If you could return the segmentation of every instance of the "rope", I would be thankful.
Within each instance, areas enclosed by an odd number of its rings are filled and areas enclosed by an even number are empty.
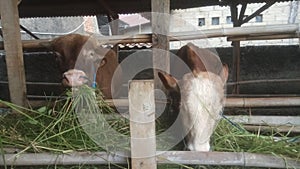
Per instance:
[[[230,123],[231,125],[235,127],[241,131],[244,131],[242,132],[246,131],[246,130],[242,128],[236,123],[227,118],[222,112],[221,115],[223,118],[224,119]]]
[[[95,88],[97,87],[96,78],[96,72],[98,71],[95,71],[94,64],[92,64],[92,69],[94,73],[93,74],[92,88],[96,89]]]

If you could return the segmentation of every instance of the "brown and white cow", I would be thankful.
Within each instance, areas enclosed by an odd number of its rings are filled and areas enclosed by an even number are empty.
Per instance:
[[[208,50],[200,48],[190,43],[180,49],[177,54],[186,65],[190,68],[190,72],[186,72],[180,75],[182,79],[178,80],[170,74],[159,72],[158,75],[165,87],[171,93],[173,97],[178,97],[172,99],[180,100],[176,108],[179,112],[179,116],[182,122],[182,129],[186,136],[186,145],[188,150],[195,151],[210,151],[210,138],[216,125],[220,119],[224,103],[225,97],[224,95],[225,91],[224,87],[228,77],[228,69],[227,64],[223,66],[219,59],[215,54]],[[172,65],[171,67],[176,68],[172,72],[183,73],[180,69],[183,65]]]
[[[95,81],[98,87],[102,92],[105,98],[109,99],[117,95],[119,89],[121,85],[121,78],[122,70],[117,68],[119,64],[116,54],[113,50],[104,48],[100,46],[98,42],[95,38],[78,34],[70,34],[53,39],[51,42],[41,44],[56,52],[56,61],[58,62],[60,71],[63,75],[63,79],[62,82],[64,86],[74,87],[75,86],[79,86],[85,83],[91,84]],[[113,81],[113,76],[115,76],[114,79],[117,79]]]

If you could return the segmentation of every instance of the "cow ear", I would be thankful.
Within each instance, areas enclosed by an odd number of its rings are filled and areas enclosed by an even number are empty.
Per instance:
[[[161,72],[158,72],[158,75],[163,84],[168,91],[174,91],[179,92],[179,88],[178,83],[176,79],[177,78],[175,78],[169,74]]]
[[[103,58],[102,60],[101,58],[100,67],[102,67],[107,63],[107,59],[106,58]]]
[[[223,68],[221,73],[221,77],[224,83],[226,83],[226,82],[228,79],[229,69],[227,64],[223,64]]]

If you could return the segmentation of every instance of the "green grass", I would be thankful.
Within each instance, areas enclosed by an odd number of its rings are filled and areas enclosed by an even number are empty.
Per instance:
[[[19,114],[7,114],[0,117],[0,152],[3,154],[4,150],[3,147],[9,147],[21,150],[17,153],[32,152],[69,153],[75,151],[95,151],[118,150],[122,147],[125,151],[130,148],[127,142],[123,144],[119,145],[113,132],[104,129],[110,128],[122,134],[126,138],[130,136],[129,125],[129,121],[125,118],[118,118],[114,110],[107,105],[99,92],[85,86],[75,94],[68,93],[68,98],[56,101],[54,106],[46,106],[35,109],[28,109],[0,100],[0,103],[5,104]],[[235,152],[245,152],[270,154],[286,158],[291,158],[296,160],[300,160],[300,143],[291,141],[300,138],[300,136],[295,136],[294,139],[280,133],[272,133],[268,136],[261,135],[260,133],[255,134],[242,129],[236,128],[225,120],[221,120],[216,129],[212,137],[212,146],[214,151]],[[159,165],[159,168],[234,168],[236,167],[200,166],[188,166],[176,164],[170,165]],[[163,125],[157,126],[157,133],[164,132]],[[74,168],[94,168],[94,166],[71,166]],[[93,131],[101,122],[108,122],[102,125],[102,130],[98,128]],[[280,141],[274,139],[275,134],[282,136]],[[93,136],[86,133],[86,129],[97,134]],[[111,167],[107,166],[102,168],[121,168],[123,167],[111,165]],[[99,145],[100,143],[96,141],[101,139],[103,146]],[[99,93],[96,100],[94,92]],[[52,166],[46,168],[61,168]],[[106,118],[106,115],[110,115],[110,118]],[[158,122],[157,125],[164,123]],[[94,125],[93,121],[97,121]],[[3,155],[0,158],[4,158]]]
[[[247,131],[240,126],[240,128],[236,128],[226,121],[222,120],[218,125],[212,137],[214,151],[235,152],[246,152],[253,153],[272,154],[278,156],[285,157],[289,157],[295,159],[300,160],[300,142],[295,142],[292,140],[299,140],[300,136],[290,137],[286,136],[289,134],[273,133],[269,135],[262,135],[259,133],[254,134]],[[279,137],[277,136],[280,135],[280,140],[274,139]]]

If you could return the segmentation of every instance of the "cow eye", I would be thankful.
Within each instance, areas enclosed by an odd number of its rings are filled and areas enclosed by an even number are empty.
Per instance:
[[[94,56],[94,52],[91,51],[90,54],[92,56]]]

